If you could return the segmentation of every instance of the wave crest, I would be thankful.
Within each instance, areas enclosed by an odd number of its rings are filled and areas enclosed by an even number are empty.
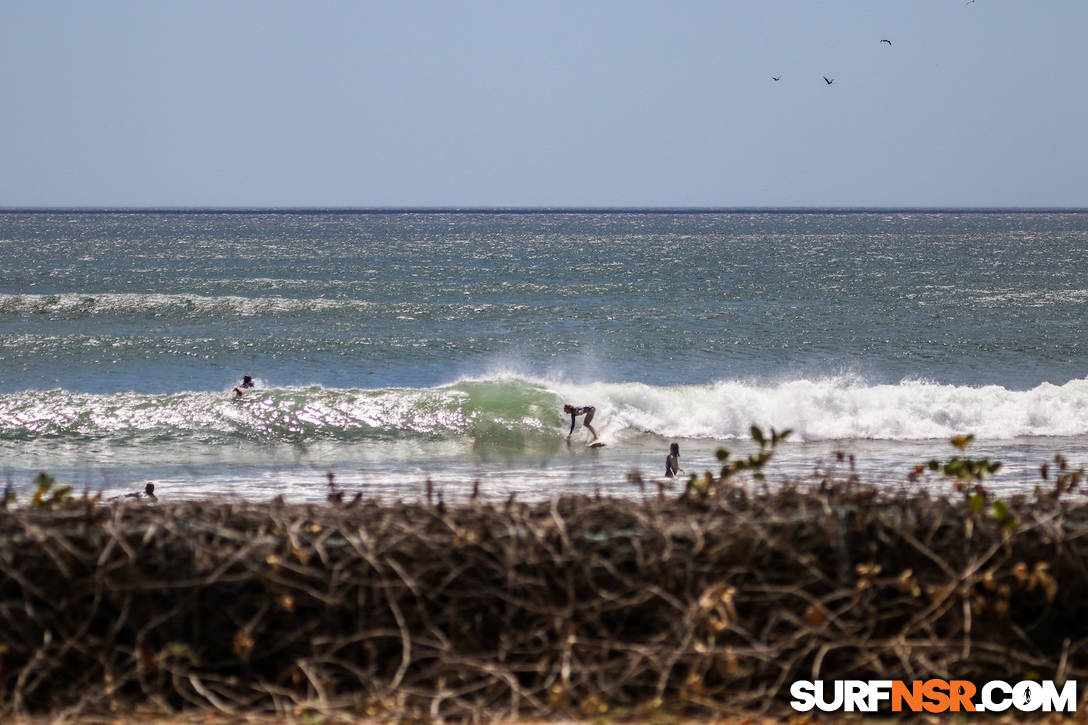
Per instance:
[[[850,379],[795,380],[771,386],[738,381],[668,387],[634,383],[567,384],[513,377],[469,379],[433,388],[331,389],[318,386],[258,389],[237,400],[227,391],[148,395],[129,393],[94,395],[57,390],[0,395],[0,440],[16,441],[45,438],[96,439],[120,444],[170,440],[225,444],[238,441],[303,442],[314,440],[457,439],[475,444],[520,447],[553,444],[567,434],[569,419],[562,412],[563,403],[596,405],[595,428],[613,441],[646,433],[668,438],[723,439],[745,438],[750,424],[794,429],[797,440],[917,440],[945,438],[960,433],[973,433],[983,440],[1005,440],[1036,436],[1076,436],[1088,434],[1088,380],[1074,380],[1059,386],[1047,383],[1018,392],[998,386],[964,387],[915,380],[892,385],[869,385]]]
[[[1043,384],[1026,391],[1009,390],[1000,386],[968,387],[913,380],[887,385],[870,385],[848,378],[830,378],[815,380],[794,380],[771,386],[738,381],[724,381],[711,384],[663,388],[639,384],[595,386],[619,429],[633,428],[667,437],[726,439],[747,437],[750,424],[794,429],[797,440],[845,440],[850,439],[909,440],[939,439],[970,431],[983,439],[1002,440],[1036,436],[1072,436],[1088,434],[1088,380],[1073,380],[1063,385]]]
[[[183,318],[216,316],[251,317],[270,315],[295,315],[334,311],[361,312],[376,307],[375,303],[365,301],[318,298],[212,296],[190,294],[134,293],[104,293],[96,294],[62,293],[58,294],[0,294],[0,314],[28,315],[47,314],[53,317],[77,319],[95,315],[117,315]]]

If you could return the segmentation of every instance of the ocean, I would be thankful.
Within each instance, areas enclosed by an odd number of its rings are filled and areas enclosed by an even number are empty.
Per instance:
[[[954,434],[976,435],[966,454],[1004,462],[991,484],[998,491],[1031,491],[1040,481],[1039,467],[1060,452],[1074,467],[1088,464],[1088,211],[1031,210],[381,210],[12,210],[0,212],[0,475],[25,500],[42,470],[73,487],[115,496],[154,481],[162,499],[325,500],[329,476],[347,494],[416,500],[427,485],[450,502],[471,495],[538,499],[560,494],[657,495],[630,482],[630,473],[660,481],[669,444],[677,441],[686,473],[717,470],[716,448],[751,453],[750,425],[794,431],[768,470],[768,483],[848,472],[851,458],[862,481],[901,487],[916,464],[957,454],[948,441]],[[580,418],[569,442],[564,403],[596,406],[593,424],[606,446],[591,450]],[[240,399],[232,391],[245,374],[257,381]],[[932,477],[910,485],[945,486]]]

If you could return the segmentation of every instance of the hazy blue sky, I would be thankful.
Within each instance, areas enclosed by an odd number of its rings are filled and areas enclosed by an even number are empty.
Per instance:
[[[0,206],[200,206],[785,206],[868,205],[1088,206],[1088,0],[707,0],[395,1],[383,2],[4,0],[0,13]]]

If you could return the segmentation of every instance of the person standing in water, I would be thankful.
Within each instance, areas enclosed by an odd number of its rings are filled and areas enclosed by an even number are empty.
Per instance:
[[[671,478],[685,471],[679,465],[679,447],[678,443],[671,443],[669,453],[666,459],[665,476]]]
[[[594,441],[599,437],[591,424],[595,411],[595,406],[585,406],[577,407],[565,404],[563,410],[571,416],[571,427],[566,440],[569,440],[575,428],[577,416],[585,415],[583,425],[591,432]]]

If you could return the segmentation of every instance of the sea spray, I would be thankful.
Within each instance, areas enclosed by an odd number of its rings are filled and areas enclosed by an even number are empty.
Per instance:
[[[1000,440],[1039,436],[1076,436],[1088,433],[1088,380],[1074,380],[1060,386],[1045,383],[1026,391],[1009,390],[999,386],[955,386],[908,379],[896,385],[870,385],[849,376],[808,380],[795,380],[767,386],[749,381],[724,381],[703,385],[660,387],[637,383],[562,386],[569,395],[590,400],[599,408],[601,421],[617,432],[631,430],[672,438],[728,440],[747,437],[750,424],[794,429],[796,438],[807,441],[861,439],[900,441],[943,439],[968,430],[983,439]]]

